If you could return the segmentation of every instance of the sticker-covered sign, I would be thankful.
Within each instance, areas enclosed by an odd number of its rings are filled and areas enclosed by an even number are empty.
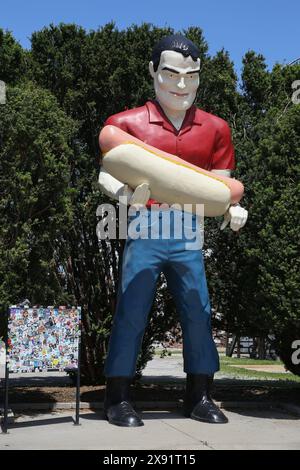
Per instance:
[[[6,354],[5,345],[4,341],[1,341],[0,339],[0,379],[3,379],[5,376],[5,372]]]
[[[77,368],[78,362],[78,356],[80,331],[81,307],[35,307],[29,308],[12,306],[9,310],[8,337],[9,369],[10,372],[26,372],[60,370],[62,371],[66,368]]]

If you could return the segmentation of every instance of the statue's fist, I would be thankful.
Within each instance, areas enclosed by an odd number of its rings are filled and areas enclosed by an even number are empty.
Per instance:
[[[137,186],[129,200],[129,204],[134,206],[141,205],[145,205],[149,199],[150,197],[150,191],[148,183],[143,183],[138,186]]]
[[[127,203],[128,204],[129,204],[132,197],[133,193],[134,192],[132,188],[126,184],[125,184],[123,188],[122,189],[121,196],[122,196],[126,197]]]
[[[237,231],[241,229],[246,223],[248,216],[248,211],[240,206],[239,205],[235,205],[230,207],[226,213],[225,213],[223,222],[220,228],[222,230],[227,226],[230,221],[230,227],[233,231]]]

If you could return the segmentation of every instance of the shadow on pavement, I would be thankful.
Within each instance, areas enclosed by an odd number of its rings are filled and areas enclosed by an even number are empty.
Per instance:
[[[157,376],[147,375],[148,376],[143,376],[140,380],[141,383],[172,383],[185,384],[185,377],[180,377],[169,375],[161,375]]]
[[[168,419],[166,420],[174,419],[178,420],[179,418],[186,419],[180,411],[173,410],[157,411],[149,411],[138,408],[138,412],[141,416],[143,420],[161,420]],[[80,415],[80,417],[89,420],[100,420],[107,421],[105,417],[103,412],[98,410],[92,413],[84,413]]]
[[[69,376],[65,374],[55,375],[51,375],[47,376],[41,373],[32,374],[28,374],[22,373],[24,374],[10,374],[9,383],[11,387],[22,387],[29,386],[27,387],[44,386],[67,386],[73,383]]]
[[[8,427],[8,431],[12,429],[21,428],[33,427],[49,425],[64,424],[69,422],[74,424],[75,422],[74,418],[70,416],[63,416],[61,417],[57,417],[41,419],[24,421],[10,423]],[[33,417],[36,414],[32,414]],[[38,413],[39,415],[42,413]],[[27,413],[26,416],[27,418]]]

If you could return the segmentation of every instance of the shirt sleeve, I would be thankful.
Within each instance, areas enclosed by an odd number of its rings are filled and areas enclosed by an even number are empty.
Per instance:
[[[231,132],[229,126],[226,122],[222,120],[221,125],[218,130],[216,136],[216,140],[213,153],[212,160],[212,164],[211,169],[224,169],[235,170],[235,154],[231,136]]]
[[[117,127],[126,132],[128,132],[126,123],[124,118],[122,119],[120,115],[121,113],[113,115],[112,115],[105,120],[104,126],[108,125],[112,125]]]

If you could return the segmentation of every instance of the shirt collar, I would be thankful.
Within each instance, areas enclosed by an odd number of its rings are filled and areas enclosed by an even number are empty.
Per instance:
[[[174,132],[175,128],[164,113],[161,107],[157,101],[151,100],[146,103],[148,111],[149,117],[149,123],[160,124],[166,129]],[[191,128],[193,124],[202,125],[203,121],[201,115],[201,111],[199,110],[194,105],[188,109],[182,126],[180,130],[180,134],[187,132]]]

